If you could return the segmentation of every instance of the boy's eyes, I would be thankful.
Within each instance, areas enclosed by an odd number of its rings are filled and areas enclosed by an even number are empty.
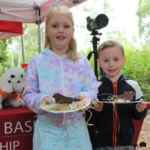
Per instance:
[[[118,61],[120,59],[116,58],[115,57],[114,61]],[[104,60],[104,62],[108,62],[110,60]]]

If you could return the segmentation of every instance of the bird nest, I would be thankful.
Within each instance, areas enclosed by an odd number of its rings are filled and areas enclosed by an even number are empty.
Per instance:
[[[108,97],[108,99],[103,101],[103,102],[107,103],[105,102],[110,103],[130,103],[131,101],[124,98],[122,98],[122,99],[115,96],[111,97]]]
[[[84,109],[88,106],[89,106],[92,100],[89,98],[76,102],[74,101],[70,104],[55,103],[48,105],[40,105],[42,109],[46,110],[45,111],[58,113],[63,112],[72,112],[77,111],[83,109]]]

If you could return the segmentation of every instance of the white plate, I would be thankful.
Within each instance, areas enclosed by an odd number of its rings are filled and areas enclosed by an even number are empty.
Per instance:
[[[75,109],[73,109],[73,105],[77,105],[75,104],[78,103],[79,105],[80,102],[75,102],[71,104],[69,104],[69,106],[71,110],[67,111],[64,110],[62,111],[51,110],[51,107],[52,109],[55,105],[56,104],[46,105],[44,106],[40,105],[40,107],[44,110],[48,112],[57,113],[63,113],[76,112],[76,111],[84,109],[90,105],[91,101],[91,99],[84,99],[83,101],[82,99],[82,103],[84,100],[85,102],[83,107],[78,107]]]

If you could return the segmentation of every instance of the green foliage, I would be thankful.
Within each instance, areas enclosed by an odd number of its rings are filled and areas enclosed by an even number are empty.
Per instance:
[[[110,31],[112,32],[107,33],[106,37],[108,38],[106,39],[112,39],[117,41],[121,43],[122,43],[122,44],[127,42],[127,38],[124,36],[126,36],[126,32],[124,31],[119,30],[121,29],[118,29],[114,30]]]
[[[25,55],[26,63],[28,63],[33,56],[37,54],[38,54],[38,26],[36,24],[32,24],[28,23],[29,24],[24,23],[25,28],[23,29],[25,29],[24,34],[24,38],[25,44],[24,42],[25,51]],[[43,43],[41,40],[41,50],[43,50]],[[41,38],[42,40],[42,37]]]
[[[114,9],[110,8],[110,4],[108,0],[104,0],[103,5],[104,12],[105,14],[113,11],[113,10]]]
[[[8,59],[7,52],[7,48],[8,44],[9,44],[13,41],[10,39],[6,40],[0,40],[0,63],[2,66],[6,66],[6,62]]]
[[[19,37],[14,37],[10,39],[6,40],[4,40],[0,41],[0,75],[1,75],[6,71],[4,70],[12,67],[15,66],[21,67],[21,64],[23,64],[22,49],[21,40],[21,36],[17,36]],[[24,38],[25,56],[26,62],[27,64],[33,56],[38,53],[38,32],[37,25],[35,24],[30,24],[25,23],[23,24],[24,36],[23,34]],[[41,44],[42,46],[44,45],[42,44]],[[13,61],[13,65],[12,63]]]
[[[139,34],[142,39],[143,36],[143,41],[147,43],[146,44],[150,43],[150,29],[149,31],[150,25],[150,19],[149,21],[150,13],[150,0],[139,0],[138,5],[138,9],[136,13],[137,17],[138,15],[138,20]]]
[[[3,67],[1,63],[0,66],[0,78],[5,71],[4,65]]]
[[[124,66],[122,68],[122,73],[123,73],[129,78],[136,81],[140,86],[142,91],[146,97],[146,100],[149,101],[150,101],[150,58],[150,49],[147,49],[145,46],[141,48],[143,50],[136,49],[138,48],[133,48],[126,52],[126,62]]]

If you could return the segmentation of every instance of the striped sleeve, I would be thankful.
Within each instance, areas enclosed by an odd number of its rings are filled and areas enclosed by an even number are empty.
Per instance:
[[[140,87],[137,82],[136,82],[132,80],[126,80],[126,81],[135,91],[135,100],[138,100],[143,97],[143,94],[140,88]]]

